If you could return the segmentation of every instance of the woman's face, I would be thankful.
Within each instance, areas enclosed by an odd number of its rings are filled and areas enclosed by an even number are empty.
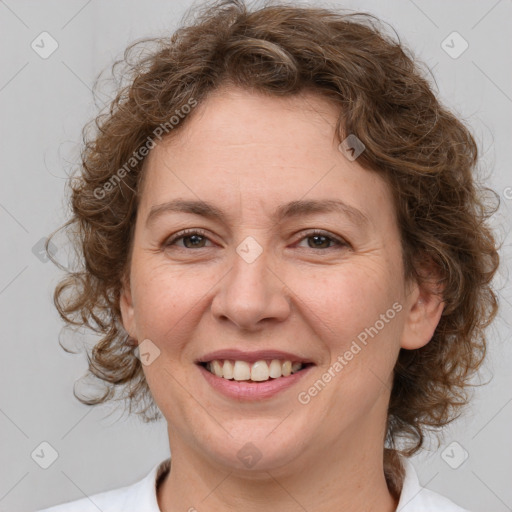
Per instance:
[[[191,454],[213,465],[243,470],[289,467],[350,454],[359,457],[372,450],[381,456],[393,370],[400,348],[416,348],[428,342],[440,316],[439,308],[428,317],[417,303],[422,290],[404,283],[399,233],[389,189],[383,179],[343,155],[333,135],[337,112],[331,104],[313,93],[293,98],[270,98],[235,89],[223,89],[198,106],[181,131],[152,150],[146,161],[146,177],[136,222],[129,286],[125,287],[121,301],[124,327],[138,340],[146,379],[156,402],[168,422],[171,452]],[[284,361],[309,363],[293,375],[246,383],[248,372],[256,379],[266,379],[268,370],[282,370]],[[199,363],[215,358],[222,361],[214,366],[230,372],[224,360],[235,361],[235,380],[213,375]],[[278,361],[265,369],[260,361]],[[232,353],[211,355],[219,350]]]

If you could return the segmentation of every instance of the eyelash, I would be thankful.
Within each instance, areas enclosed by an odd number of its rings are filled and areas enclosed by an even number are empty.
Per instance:
[[[208,239],[206,232],[199,228],[195,229],[190,229],[181,231],[172,236],[164,244],[165,247],[169,247],[175,244],[179,240],[186,238],[193,235],[199,235]],[[350,244],[342,239],[335,237],[329,233],[321,230],[311,230],[303,235],[303,236],[299,241],[315,236],[322,236],[334,242],[338,247],[350,247]],[[319,249],[325,251],[336,247],[327,247],[329,248]],[[180,249],[189,250],[195,250],[184,247],[180,247]],[[200,247],[197,249],[203,249],[206,247]],[[308,247],[308,249],[316,249]]]

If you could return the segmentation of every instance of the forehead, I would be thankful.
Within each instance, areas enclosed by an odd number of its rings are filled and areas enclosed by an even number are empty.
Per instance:
[[[323,151],[335,143],[334,130],[338,115],[338,107],[321,95],[308,92],[288,97],[270,96],[233,87],[224,87],[214,91],[190,113],[187,122],[156,147],[153,153],[159,153],[171,147],[176,153],[180,148],[184,151],[194,147],[194,154],[188,157],[204,155],[206,151],[213,156],[217,151],[229,147],[233,157],[255,154],[251,145],[266,146],[273,151],[269,156],[275,157],[281,155],[291,160],[291,155],[287,152],[292,148],[304,152],[313,153]],[[258,157],[265,160],[265,155],[259,152]],[[304,141],[311,141],[308,145],[304,147]]]
[[[335,105],[322,96],[308,92],[298,96],[284,98],[259,94],[237,89],[223,89],[217,91],[196,107],[185,125],[151,151],[145,164],[146,181],[141,204],[145,210],[176,198],[214,203],[227,208],[231,203],[254,212],[262,210],[271,215],[270,207],[304,199],[343,199],[364,212],[368,207],[363,202],[373,201],[378,208],[380,202],[392,201],[382,177],[345,158],[338,148],[335,128],[339,113]]]

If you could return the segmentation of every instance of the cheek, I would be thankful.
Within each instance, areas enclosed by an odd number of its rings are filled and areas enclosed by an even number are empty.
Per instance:
[[[386,395],[391,387],[392,372],[399,352],[399,334],[402,324],[400,296],[398,292],[399,283],[386,266],[374,259],[370,265],[370,258],[366,257],[363,265],[363,258],[334,272],[330,269],[319,279],[297,280],[291,288],[299,290],[297,294],[307,303],[302,310],[304,321],[311,327],[317,352],[321,342],[325,355],[320,369],[311,379],[304,383],[299,401],[308,399],[315,416],[330,418],[331,428],[337,431],[370,413],[376,407],[381,407],[384,415],[387,404]]]
[[[132,275],[134,295],[134,309],[138,338],[148,338],[159,345],[165,335],[185,314],[187,309],[191,309],[193,301],[190,289],[182,279],[178,278],[167,269],[146,267],[139,267]]]
[[[392,277],[387,267],[376,262],[372,265],[361,261],[360,264],[355,263],[334,269],[330,268],[318,273],[296,279],[291,287],[304,306],[303,313],[322,335],[323,340],[330,340],[330,345],[341,349],[348,343],[366,329],[378,322],[382,314],[386,316],[385,331],[394,322],[397,306],[393,311],[393,304],[400,301],[400,297],[397,279]],[[381,327],[381,320],[376,327]],[[391,308],[390,314],[386,315]]]
[[[333,383],[316,406],[322,407],[322,403],[333,407],[333,414],[342,415],[344,408],[367,410],[380,394],[387,389],[398,354],[402,322],[400,297],[396,278],[392,279],[386,266],[374,261],[372,266],[367,259],[365,264],[347,266],[320,279],[303,281],[300,293],[303,299],[308,301],[308,307],[303,310],[305,321],[312,327],[317,351],[320,339],[325,355],[322,359],[322,380]]]

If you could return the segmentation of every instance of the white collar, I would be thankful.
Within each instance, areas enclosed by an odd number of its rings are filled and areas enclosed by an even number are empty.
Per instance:
[[[428,489],[421,486],[415,469],[411,461],[404,457],[399,457],[405,469],[405,475],[403,483],[398,506],[395,512],[469,512],[458,506],[445,497]]]

